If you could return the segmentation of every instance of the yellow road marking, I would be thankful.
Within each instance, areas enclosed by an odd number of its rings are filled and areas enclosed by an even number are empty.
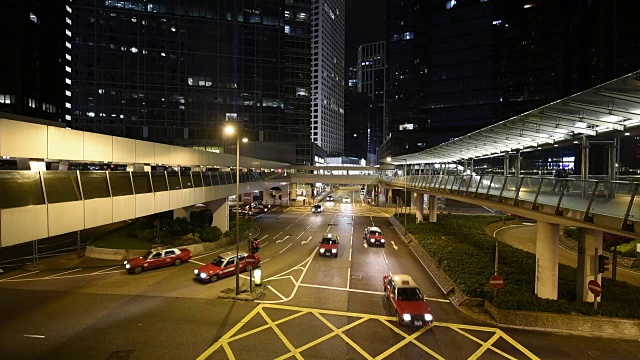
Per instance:
[[[451,328],[456,331],[463,335],[480,344],[485,345],[485,343],[484,342],[465,332],[461,330],[457,327],[452,326]],[[505,353],[500,350],[495,348],[492,346],[488,346],[489,349],[493,350],[502,355],[510,359],[515,360],[517,359]],[[494,331],[497,329],[493,329]]]
[[[201,355],[196,359],[200,360],[204,360],[210,355],[219,347],[223,344],[227,344],[228,338],[236,332],[250,320],[254,315],[260,311],[263,305],[259,305],[253,310],[248,314],[237,324],[219,340],[210,347]]]
[[[344,334],[339,330],[332,324],[318,313],[313,311],[314,315],[315,315],[329,327],[346,342],[350,345],[362,355],[366,358],[369,359],[373,360],[373,359],[370,355]]]
[[[249,335],[253,334],[271,327],[269,324],[267,324],[255,329],[246,332],[239,335],[233,337],[229,337],[228,340],[230,342],[234,341]],[[276,325],[287,321],[308,313],[308,311],[305,311],[298,313],[279,320],[274,322]]]
[[[338,311],[330,310],[318,309],[314,309],[311,311],[316,312],[322,314],[326,314],[343,316],[362,317],[366,317],[371,319],[386,320],[395,320],[395,317],[384,316],[368,314]],[[309,311],[309,309],[285,305],[277,304],[269,304],[268,306],[271,308],[281,309],[293,311],[301,311],[305,310]]]
[[[444,360],[444,358],[416,340],[415,338],[410,341],[417,345],[425,351],[433,356],[438,359]],[[397,328],[387,321],[382,321],[383,325],[384,324],[400,335],[408,338],[407,334],[403,332]],[[393,353],[388,351],[392,349],[394,351],[398,350],[401,346],[398,344],[379,356],[378,358],[381,359]],[[420,330],[420,334],[423,333],[434,326],[430,327],[425,327]]]
[[[276,333],[287,347],[293,353],[297,359],[303,359],[301,355],[297,352],[295,348],[284,335],[276,325],[261,308],[259,312],[267,322],[270,326]]]
[[[495,333],[490,340],[485,343],[473,354],[469,357],[469,360],[473,360],[477,359],[496,341],[500,338],[500,334],[496,333]]]
[[[531,359],[537,360],[541,360],[538,357],[531,352],[502,331],[503,330],[497,330],[505,340],[506,340],[526,355]]]
[[[227,355],[229,360],[235,360],[235,357],[231,349],[228,344],[229,343],[226,343],[222,344],[222,346],[225,351],[226,355]]]

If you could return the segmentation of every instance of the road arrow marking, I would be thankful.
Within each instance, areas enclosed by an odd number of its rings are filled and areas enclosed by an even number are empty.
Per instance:
[[[288,237],[291,237],[288,235],[286,236],[282,239],[281,240],[277,240],[276,243],[280,243],[285,241]]]
[[[302,241],[301,244],[305,244],[309,242],[312,238],[312,236],[310,236],[306,241]]]
[[[399,249],[398,248],[394,242],[395,241],[391,241],[392,246],[394,249],[395,250]]]

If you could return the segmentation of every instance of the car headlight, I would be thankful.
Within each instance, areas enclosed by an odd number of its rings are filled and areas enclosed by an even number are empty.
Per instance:
[[[322,248],[318,251],[320,251],[320,253],[324,253],[325,249]]]
[[[131,265],[127,263],[126,265],[125,263],[125,268],[128,269],[132,266]]]
[[[370,239],[370,243],[371,241],[373,244],[374,240],[375,239]]]
[[[124,265],[127,265],[128,263],[128,261],[124,261]]]
[[[332,249],[332,253],[337,253],[337,249]]]
[[[403,314],[403,316],[402,316],[404,321],[410,321],[411,319],[411,315],[409,314]]]
[[[433,316],[430,314],[425,314],[425,320],[427,321],[431,321],[433,320]]]
[[[198,271],[196,268],[194,271],[195,276],[196,275],[198,275]]]
[[[200,278],[205,279],[207,277],[206,273],[200,273]]]
[[[384,243],[385,241],[385,239],[381,239],[381,242]]]

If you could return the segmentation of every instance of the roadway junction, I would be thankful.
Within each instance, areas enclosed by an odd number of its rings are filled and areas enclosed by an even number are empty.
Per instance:
[[[7,359],[57,358],[74,359],[147,359],[151,358],[204,359],[306,358],[311,359],[417,359],[529,359],[596,358],[625,359],[636,358],[640,348],[638,341],[589,337],[509,328],[497,328],[467,316],[453,306],[423,266],[406,246],[389,221],[390,209],[374,207],[345,188],[334,192],[333,204],[324,203],[323,213],[311,213],[310,207],[277,208],[255,218],[259,231],[263,295],[258,301],[236,301],[220,298],[220,294],[235,287],[233,278],[226,278],[215,283],[201,284],[193,279],[193,270],[229,248],[195,256],[190,263],[128,276],[121,264],[97,264],[90,261],[71,267],[44,268],[38,271],[14,271],[0,277],[0,316],[3,320],[0,330],[0,354]],[[431,328],[400,327],[382,291],[382,276],[391,273],[412,275],[426,297],[436,320]],[[318,240],[326,233],[336,234],[340,240],[338,258],[318,257]],[[363,228],[374,225],[380,227],[386,238],[386,247],[367,247],[363,240]],[[340,201],[344,196],[355,196],[349,204]],[[249,275],[245,272],[241,280],[246,287]]]

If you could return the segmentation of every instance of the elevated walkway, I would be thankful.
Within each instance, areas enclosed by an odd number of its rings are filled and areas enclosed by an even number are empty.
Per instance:
[[[383,177],[381,182],[395,188],[402,189],[406,187],[410,191],[445,197],[504,211],[513,214],[547,222],[589,228],[635,238],[640,237],[640,206],[635,202],[640,182],[631,182],[596,180],[559,179],[545,177],[484,175],[415,175],[411,176]]]

